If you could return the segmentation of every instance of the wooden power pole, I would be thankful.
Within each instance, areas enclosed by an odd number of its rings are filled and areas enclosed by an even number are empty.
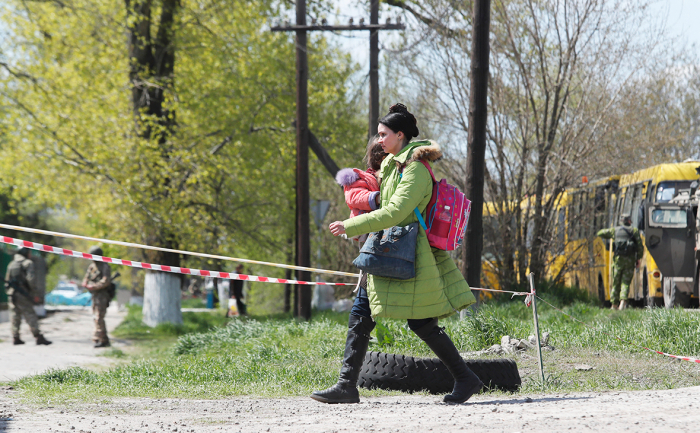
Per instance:
[[[370,35],[369,79],[370,86],[369,101],[369,138],[377,134],[379,114],[379,94],[378,71],[379,44],[378,43],[378,30],[371,30]],[[379,4],[379,0],[371,0],[370,11],[370,25],[378,25]]]
[[[482,219],[484,195],[483,193],[487,118],[487,89],[489,70],[490,0],[474,0],[473,19],[470,97],[467,168],[465,193],[472,203],[471,214],[466,236],[466,244],[463,252],[464,256],[464,276],[471,287],[480,287],[481,265],[481,259],[483,243],[483,223]]]
[[[296,35],[296,83],[297,87],[296,108],[296,138],[297,150],[296,173],[296,229],[297,235],[296,266],[310,267],[310,228],[309,205],[310,205],[308,160],[309,148],[308,111],[308,70],[307,47],[307,31],[370,31],[370,39],[375,41],[375,62],[372,64],[372,53],[370,57],[370,134],[376,133],[377,125],[371,122],[378,117],[378,30],[398,30],[406,28],[402,23],[378,25],[378,0],[372,0],[371,22],[366,26],[362,20],[356,26],[352,21],[347,25],[327,25],[324,21],[320,26],[315,21],[310,25],[306,25],[306,7],[305,0],[296,0],[296,26],[273,26],[271,31],[294,31]],[[309,320],[311,316],[311,286],[297,285],[297,305],[293,315]],[[297,280],[310,281],[310,271],[297,271]],[[374,66],[375,82],[371,80]],[[373,52],[371,42],[369,51]]]

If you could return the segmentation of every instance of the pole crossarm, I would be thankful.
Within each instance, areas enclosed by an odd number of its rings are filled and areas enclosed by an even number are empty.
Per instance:
[[[376,24],[354,25],[300,25],[278,26],[273,26],[270,30],[274,32],[297,31],[346,31],[389,30],[405,30],[405,24]]]

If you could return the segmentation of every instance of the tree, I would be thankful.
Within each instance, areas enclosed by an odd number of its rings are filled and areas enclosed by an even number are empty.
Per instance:
[[[646,77],[660,74],[667,63],[658,60],[675,52],[648,10],[651,2],[631,3],[621,0],[521,0],[511,1],[493,0],[492,45],[489,91],[490,115],[488,131],[489,137],[485,180],[490,204],[488,208],[491,222],[490,259],[498,265],[503,288],[524,280],[528,269],[540,277],[547,274],[549,250],[556,246],[555,225],[552,216],[563,191],[584,175],[616,173],[620,165],[614,157],[624,152],[625,164],[635,157],[618,149],[631,149],[638,144],[631,136],[619,141],[630,122],[617,122],[650,106],[641,98],[626,99]],[[394,57],[406,72],[398,82],[419,90],[414,97],[422,118],[437,125],[434,130],[441,132],[452,158],[463,161],[466,138],[469,129],[468,112],[470,42],[466,31],[471,25],[469,13],[472,4],[432,0],[389,2],[403,9],[423,30],[417,36],[397,45]],[[459,179],[463,173],[454,172],[451,179]]]
[[[11,2],[2,8],[2,18],[13,35],[3,57],[0,96],[12,116],[3,120],[11,141],[3,166],[19,196],[71,208],[90,221],[97,235],[168,247],[285,261],[293,223],[294,81],[293,45],[286,35],[268,32],[265,23],[281,13],[277,2],[211,2],[131,1],[121,5],[88,0],[64,2]],[[310,126],[336,160],[348,160],[364,140],[364,116],[357,116],[346,97],[345,83],[355,68],[348,57],[330,48],[321,36],[310,40]],[[165,264],[180,264],[181,257],[148,253],[145,259]],[[324,173],[318,184],[332,181]]]

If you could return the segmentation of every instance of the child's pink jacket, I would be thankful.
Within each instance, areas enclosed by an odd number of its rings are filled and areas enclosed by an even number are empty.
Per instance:
[[[346,168],[339,171],[336,176],[336,182],[344,187],[345,201],[351,211],[350,217],[354,217],[361,214],[377,209],[376,202],[376,197],[379,193],[379,185],[377,180],[373,174],[373,170],[369,169],[367,172],[354,168]]]

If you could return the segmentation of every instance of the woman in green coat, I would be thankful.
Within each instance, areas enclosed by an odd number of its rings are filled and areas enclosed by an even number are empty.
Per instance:
[[[425,231],[420,227],[416,245],[416,278],[404,280],[368,275],[366,288],[360,287],[350,315],[344,358],[338,383],[326,390],[313,392],[311,398],[326,403],[359,403],[359,393],[356,386],[376,317],[407,319],[409,327],[430,347],[446,366],[455,379],[454,391],[443,398],[447,403],[463,403],[480,390],[483,384],[467,366],[444,329],[438,326],[438,319],[448,316],[474,303],[475,299],[462,275],[445,251],[430,247]],[[409,141],[419,133],[415,117],[401,104],[394,104],[387,115],[379,121],[378,129],[379,141],[387,155],[379,172],[380,182],[381,209],[345,220],[332,223],[329,230],[336,236],[343,234],[352,237],[397,226],[404,226],[418,221],[413,210],[417,207],[423,214],[432,196],[433,184],[429,170],[419,161],[424,160],[431,163],[442,156],[439,146],[431,141]]]

